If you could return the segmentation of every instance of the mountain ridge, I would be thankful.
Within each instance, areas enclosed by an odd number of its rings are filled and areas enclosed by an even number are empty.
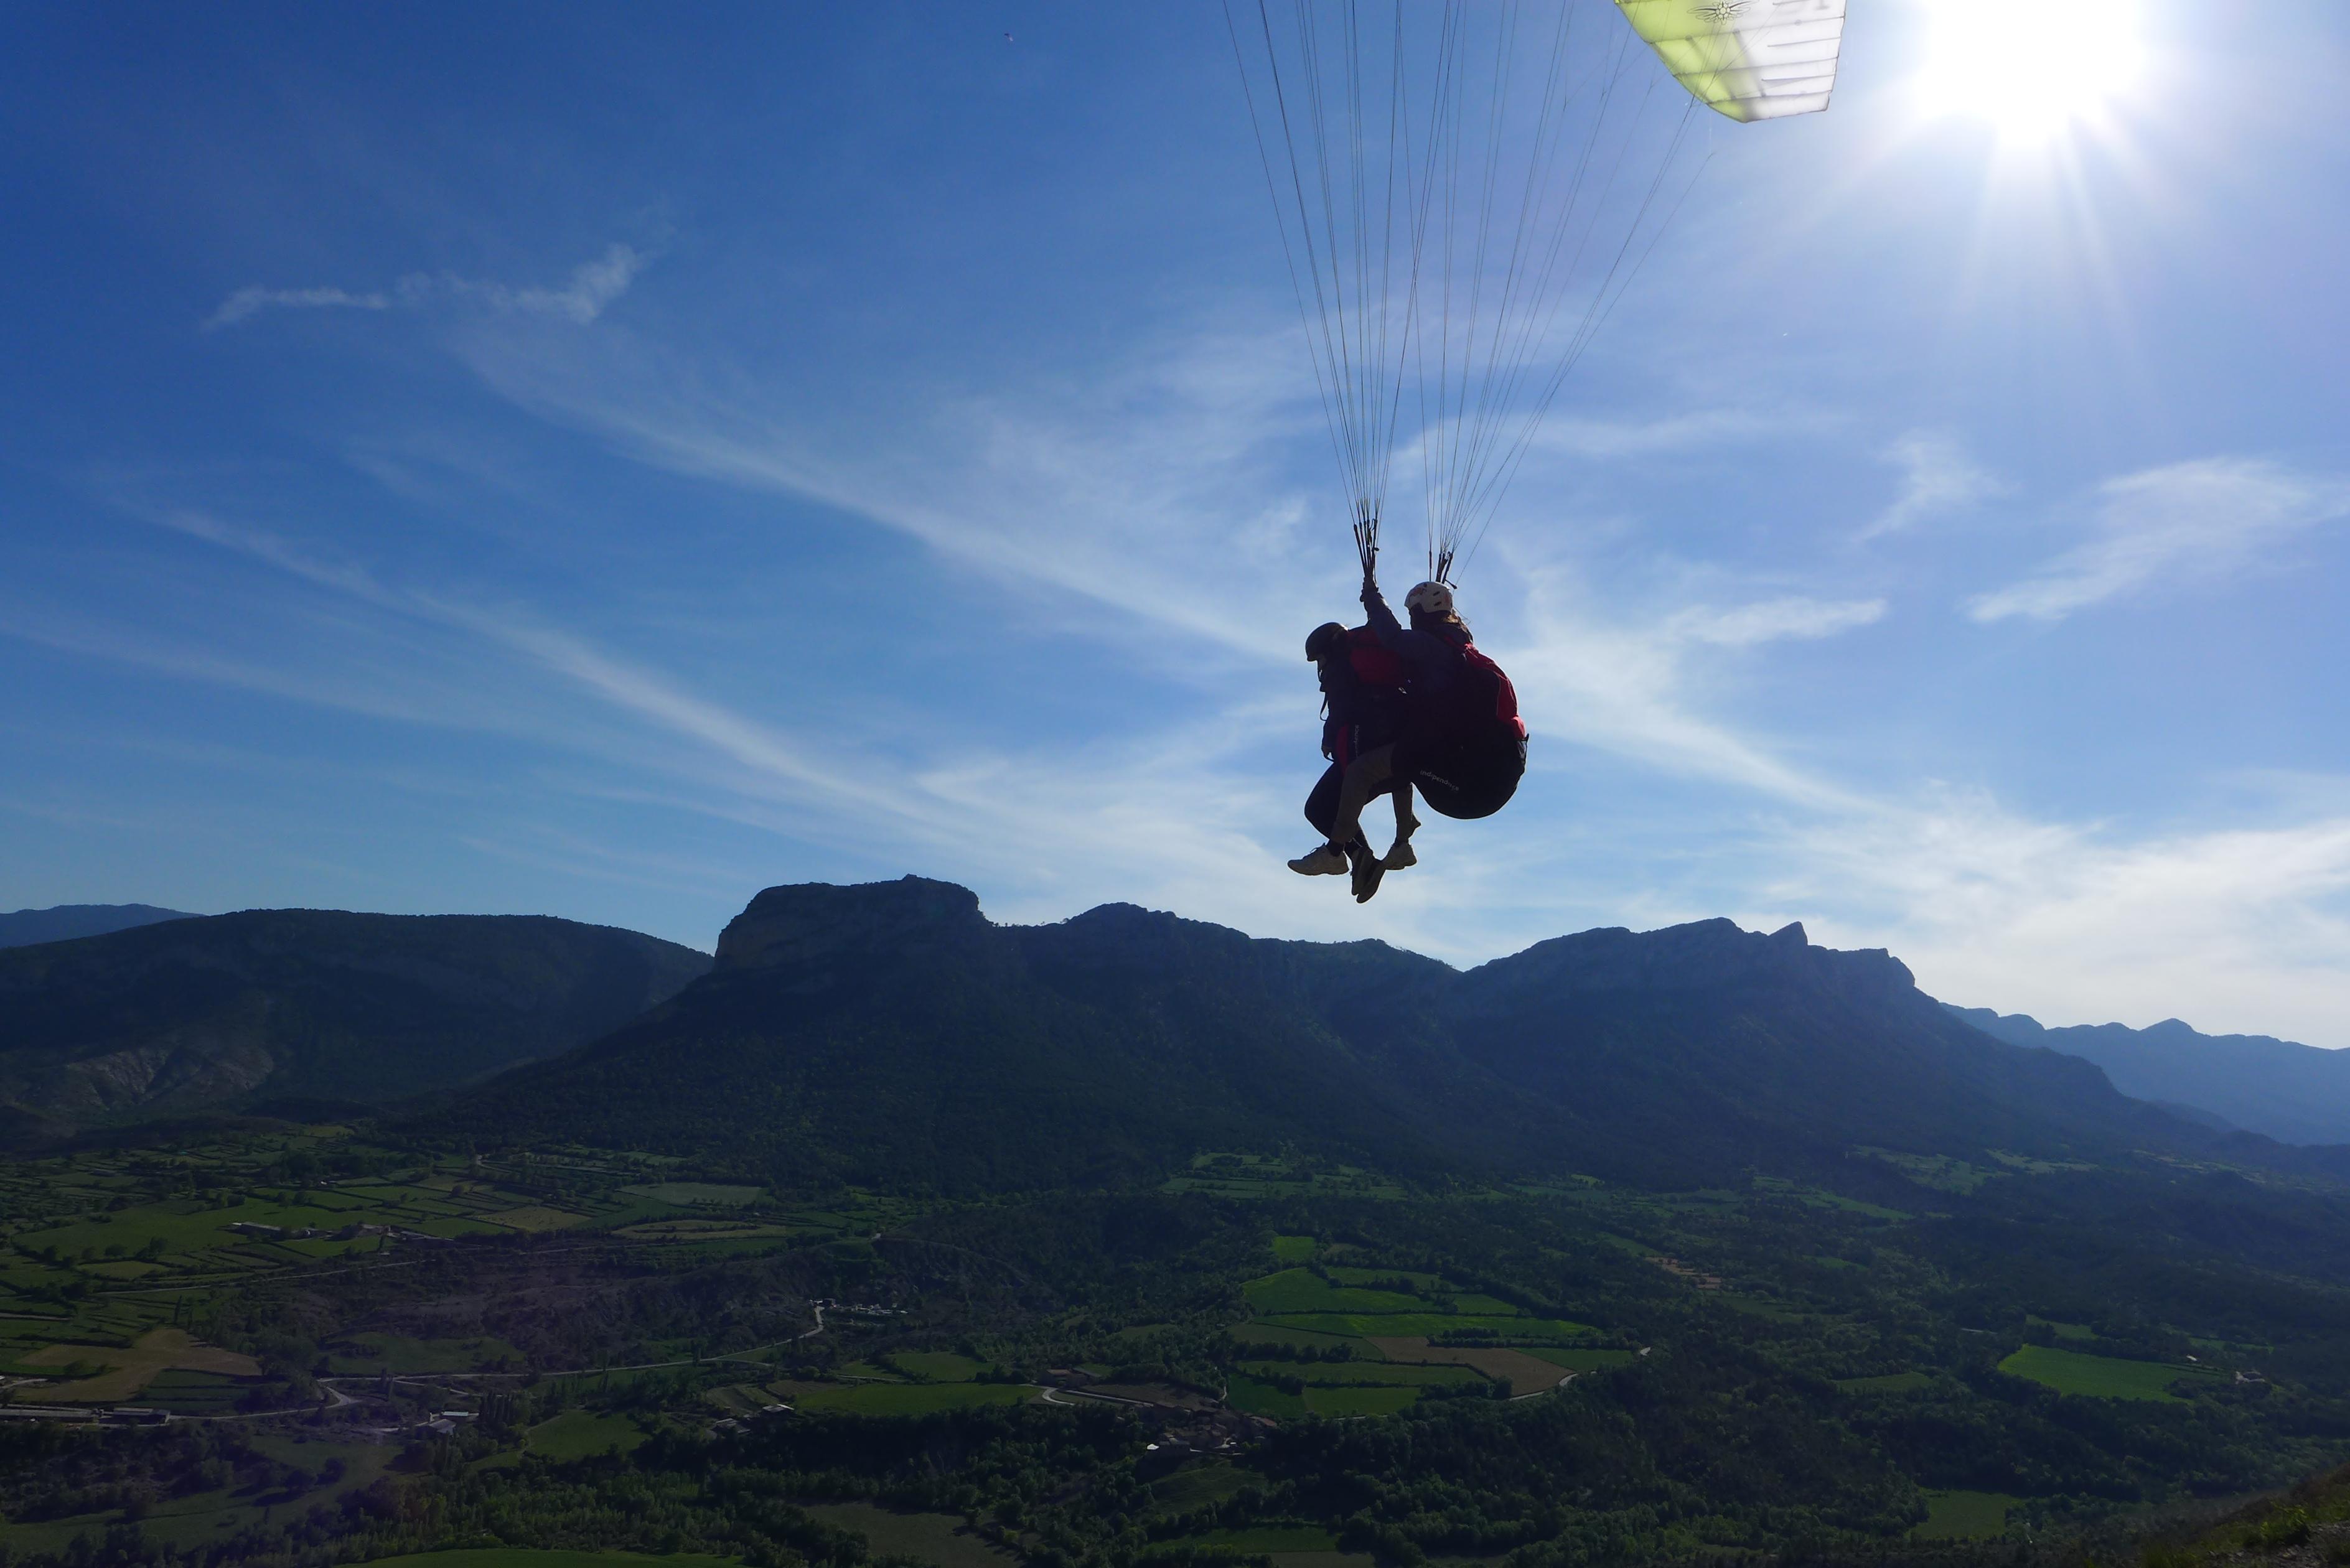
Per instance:
[[[199,917],[182,911],[141,904],[103,905],[58,905],[44,909],[26,909],[0,914],[0,950],[105,934],[154,923]]]
[[[2015,1044],[2045,1046],[2097,1064],[2124,1093],[2149,1102],[2172,1104],[2283,1143],[2317,1147],[2350,1143],[2350,1052],[2332,1051],[2264,1035],[2206,1034],[2175,1018],[2138,1030],[2118,1023],[2049,1027],[2026,1015],[1951,1005],[1953,1013],[1991,1036]]]
[[[238,1110],[276,1097],[380,1104],[481,1077],[532,1056],[555,1054],[600,1035],[662,1000],[708,968],[708,956],[640,934],[536,916],[398,916],[322,910],[255,910],[155,923],[91,937],[0,950],[0,1139],[36,1143],[71,1129],[160,1116]]]
[[[2141,1144],[2210,1155],[2224,1137],[2120,1095],[2094,1064],[1991,1038],[1918,990],[1908,969],[1883,950],[1845,952],[1812,946],[1799,924],[1765,936],[1718,919],[1643,934],[1615,928],[1555,938],[1466,971],[1377,942],[1284,942],[1117,903],[1045,926],[993,925],[968,888],[910,877],[899,882],[765,888],[726,928],[711,974],[601,1041],[440,1100],[425,1118],[473,1139],[566,1138],[726,1159],[774,1179],[973,1188],[1135,1180],[1216,1147],[1293,1147],[1340,1160],[1379,1157],[1399,1172],[1476,1177],[1534,1168],[1701,1182],[1760,1164],[1835,1166],[1865,1143],[1957,1158],[2001,1148],[2031,1158],[2132,1158]]]

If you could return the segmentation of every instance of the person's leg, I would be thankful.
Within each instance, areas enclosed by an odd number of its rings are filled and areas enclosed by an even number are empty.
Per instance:
[[[1412,813],[1413,785],[1409,775],[1394,779],[1391,789],[1395,816],[1395,836],[1390,848],[1383,861],[1384,868],[1391,871],[1417,866],[1417,857],[1411,844],[1411,836],[1420,824]]]
[[[1345,770],[1341,763],[1334,762],[1323,774],[1310,793],[1305,804],[1304,814],[1310,824],[1327,839],[1336,820]]]
[[[1303,813],[1326,841],[1307,853],[1286,863],[1301,875],[1337,875],[1348,871],[1351,860],[1344,851],[1326,842],[1336,818],[1345,770],[1336,762],[1327,768],[1307,797]]]
[[[1334,845],[1347,846],[1360,836],[1360,817],[1370,799],[1392,787],[1396,746],[1393,742],[1366,751],[1346,769],[1333,822],[1326,836]]]

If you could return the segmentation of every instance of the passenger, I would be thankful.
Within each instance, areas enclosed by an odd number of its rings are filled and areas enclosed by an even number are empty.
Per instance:
[[[1326,711],[1322,751],[1331,763],[1307,797],[1304,815],[1328,841],[1336,821],[1346,769],[1367,750],[1390,744],[1400,733],[1403,665],[1368,626],[1350,629],[1333,621],[1316,628],[1306,640],[1306,657],[1317,666]],[[1287,864],[1302,875],[1337,875],[1375,858],[1358,826],[1343,849],[1329,842]],[[1419,825],[1411,813],[1412,793],[1409,780],[1396,779],[1374,792],[1394,796],[1396,836],[1385,859],[1377,863],[1382,872],[1417,864],[1409,837]]]
[[[1401,704],[1392,711],[1393,740],[1364,745],[1344,767],[1334,810],[1322,848],[1291,865],[1301,871],[1318,872],[1338,858],[1347,861],[1358,903],[1374,897],[1387,866],[1369,856],[1360,830],[1360,813],[1377,794],[1413,789],[1440,815],[1469,820],[1492,815],[1511,799],[1524,772],[1527,736],[1508,677],[1479,649],[1454,607],[1452,589],[1441,581],[1422,582],[1406,596],[1410,627],[1399,626],[1367,571],[1361,597],[1378,643],[1402,665]],[[1408,807],[1399,807],[1399,850],[1403,866],[1415,863],[1409,846]]]

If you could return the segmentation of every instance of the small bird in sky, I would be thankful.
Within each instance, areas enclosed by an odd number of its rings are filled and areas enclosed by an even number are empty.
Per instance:
[[[1009,44],[1014,41],[1014,36],[1012,32],[1006,31],[1003,36],[1005,42]]]

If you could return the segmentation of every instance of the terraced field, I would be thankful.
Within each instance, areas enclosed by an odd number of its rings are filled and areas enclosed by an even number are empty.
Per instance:
[[[249,1356],[195,1343],[184,1330],[165,1327],[150,1330],[130,1346],[117,1347],[64,1343],[49,1345],[21,1358],[22,1366],[68,1379],[41,1389],[43,1400],[59,1403],[117,1404],[136,1398],[162,1373],[173,1370],[213,1374],[227,1377],[259,1377],[262,1368]],[[76,1378],[74,1372],[86,1368],[87,1374]]]
[[[1277,1237],[1275,1257],[1297,1264],[1248,1282],[1242,1290],[1253,1318],[1232,1332],[1242,1344],[1314,1353],[1318,1358],[1344,1353],[1352,1359],[1248,1363],[1235,1375],[1230,1397],[1235,1407],[1277,1419],[1284,1416],[1390,1414],[1417,1401],[1426,1388],[1482,1379],[1518,1397],[1556,1387],[1568,1374],[1601,1371],[1630,1361],[1632,1351],[1592,1344],[1598,1332],[1584,1324],[1534,1315],[1508,1301],[1458,1286],[1432,1273],[1361,1266],[1315,1265],[1322,1251],[1315,1237]]]

